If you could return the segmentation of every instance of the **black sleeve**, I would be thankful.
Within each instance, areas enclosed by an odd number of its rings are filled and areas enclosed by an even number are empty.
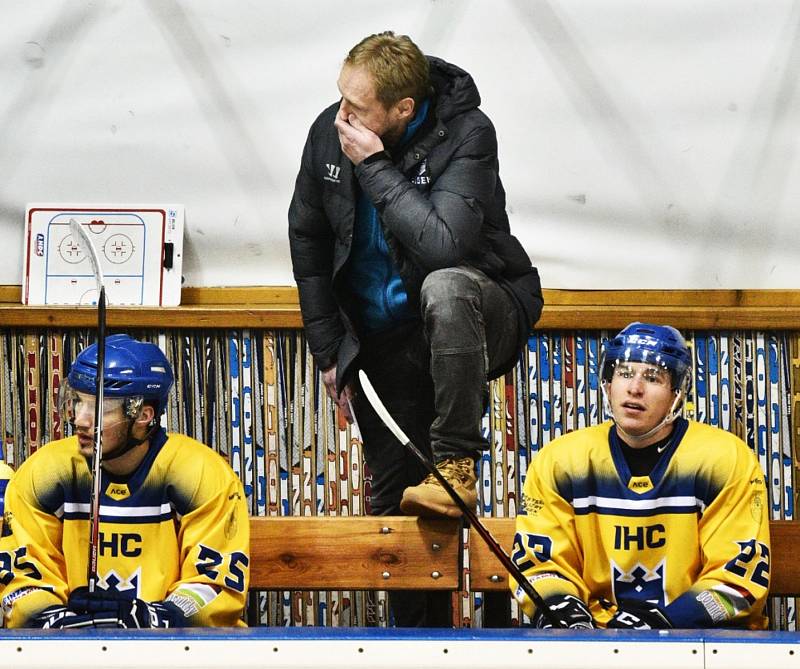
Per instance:
[[[314,135],[316,124],[310,131],[305,145],[292,199],[288,213],[289,229],[289,241],[294,277],[298,287],[303,322],[309,347],[319,367],[325,369],[335,364],[339,343],[345,333],[333,291],[332,280],[335,236],[323,207],[321,186],[313,173]]]

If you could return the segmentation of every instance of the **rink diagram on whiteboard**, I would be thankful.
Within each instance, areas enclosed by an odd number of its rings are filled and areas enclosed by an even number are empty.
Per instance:
[[[97,302],[98,292],[88,253],[72,235],[69,226],[70,219],[74,219],[87,230],[99,257],[108,301],[111,305],[177,305],[180,301],[180,270],[183,209],[176,207],[134,210],[59,210],[53,207],[43,208],[30,207],[26,219],[26,245],[23,301],[28,304],[70,304],[91,305]]]

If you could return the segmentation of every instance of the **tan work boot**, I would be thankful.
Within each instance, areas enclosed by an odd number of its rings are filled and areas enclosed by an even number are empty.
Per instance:
[[[423,516],[440,515],[452,517],[461,517],[463,513],[433,474],[429,474],[419,485],[407,488],[404,492],[400,505],[401,510],[406,514]],[[468,507],[474,508],[477,502],[475,464],[471,457],[455,459],[447,459],[437,463],[436,467],[446,480]]]

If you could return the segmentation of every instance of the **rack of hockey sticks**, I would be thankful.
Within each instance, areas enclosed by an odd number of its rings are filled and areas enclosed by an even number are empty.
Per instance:
[[[359,434],[355,428],[339,421],[334,407],[327,397],[300,330],[270,329],[239,330],[198,328],[129,331],[133,336],[160,344],[179,376],[164,423],[169,431],[190,433],[232,461],[234,445],[240,449],[239,466],[253,516],[360,516],[369,514],[371,477],[361,455]],[[519,505],[526,470],[535,452],[562,433],[604,420],[597,376],[598,354],[606,333],[599,331],[536,332],[513,372],[490,383],[491,402],[482,427],[490,446],[479,461],[479,518],[513,518]],[[728,332],[687,331],[695,356],[692,404],[695,419],[738,433],[757,454],[769,485],[771,519],[795,519],[797,459],[792,435],[797,423],[792,377],[800,380],[800,332],[744,331]],[[16,466],[41,444],[69,433],[70,427],[61,423],[57,408],[58,388],[77,353],[97,339],[94,330],[53,328],[45,330],[0,329],[0,420],[5,427],[6,458]],[[254,594],[254,621],[271,625],[369,626],[387,624],[383,593],[336,589],[312,591],[297,588]],[[481,626],[484,620],[483,584],[472,581],[470,591],[455,599],[454,620],[460,625]],[[775,629],[796,629],[796,598],[777,598],[769,607]],[[474,566],[470,548],[463,557],[464,583],[469,584]],[[522,620],[522,613],[511,604],[512,625]],[[251,412],[237,415],[238,407],[247,407],[249,393]],[[234,362],[232,346],[240,351]],[[235,422],[243,426],[236,437]]]

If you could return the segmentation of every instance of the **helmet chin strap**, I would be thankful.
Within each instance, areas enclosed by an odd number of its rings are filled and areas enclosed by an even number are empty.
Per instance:
[[[661,421],[657,425],[641,435],[633,435],[623,430],[615,418],[606,391],[606,385],[604,382],[602,389],[607,412],[615,424],[616,429],[625,442],[634,447],[639,446],[644,442],[666,426],[674,422],[680,414],[680,410],[684,400],[684,394],[683,389],[676,390],[675,397],[670,409]]]
[[[619,424],[615,422],[616,429],[624,441],[631,446],[635,447],[640,445],[660,430],[665,426],[671,424],[677,417],[677,415],[669,412],[660,423],[653,428],[642,435],[631,435],[621,428]]]
[[[132,430],[135,419],[129,419],[125,444],[116,451],[109,455],[102,454],[102,461],[111,461],[121,457],[136,447],[150,439],[150,438],[160,426],[159,420],[154,420],[143,438],[138,439],[133,437]]]

